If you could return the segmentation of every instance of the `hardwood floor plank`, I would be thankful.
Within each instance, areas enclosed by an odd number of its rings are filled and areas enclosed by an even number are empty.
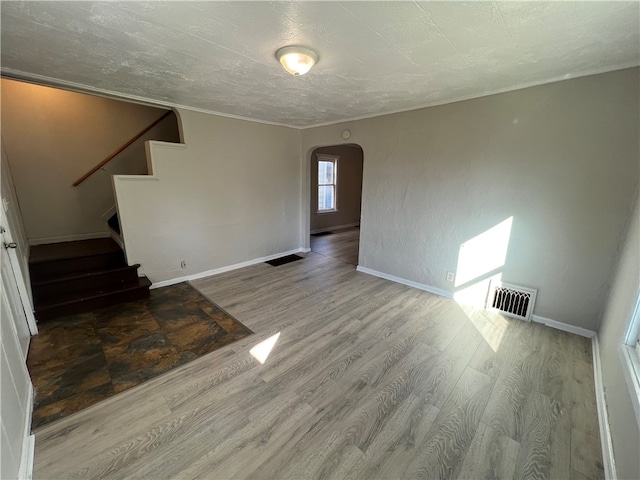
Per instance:
[[[253,411],[245,428],[234,431],[223,443],[210,450],[205,456],[188,466],[180,475],[186,478],[211,478],[211,472],[214,466],[217,478],[245,478],[254,472],[264,476],[267,472],[262,467],[265,462],[276,453],[282,450],[296,436],[296,427],[302,424],[304,419],[309,417],[313,409],[307,404],[301,401],[297,395],[293,394],[285,398],[280,397],[257,411]]]
[[[330,257],[348,264],[357,265],[359,249],[359,233],[360,231],[358,227],[338,230],[327,235],[317,236],[312,235],[310,238],[310,246],[312,251],[319,254]]]
[[[482,341],[480,334],[473,328],[462,328],[447,348],[426,368],[421,371],[420,379],[416,384],[416,393],[425,398],[439,409],[443,407],[458,383],[475,351]]]
[[[580,473],[572,469],[571,468],[570,475],[570,480],[587,480],[589,479]]]
[[[519,443],[481,422],[465,457],[457,477],[459,479],[510,479],[514,476],[516,459],[520,447]]]
[[[165,396],[165,400],[171,409],[175,410],[194,401],[198,401],[202,394],[216,388],[222,390],[221,386],[229,382],[237,376],[254,370],[257,366],[255,360],[248,356],[245,356],[238,361],[234,355],[234,361],[228,365],[217,369],[211,374],[190,383],[181,388],[177,391]],[[251,377],[251,382],[255,378],[256,370]]]
[[[547,338],[546,334],[541,332],[539,328],[534,328],[529,338],[529,343],[527,347],[520,345],[521,352],[519,361],[506,365],[501,369],[482,420],[487,425],[518,442],[522,440],[523,435],[524,415],[525,405],[528,398],[541,384],[540,375],[545,369],[546,359],[543,354],[542,341]]]
[[[493,343],[483,341],[468,365],[497,379],[502,370],[519,365],[528,355],[532,349],[531,339],[536,328],[530,324],[518,320],[505,318],[494,312],[483,311],[485,316],[493,317],[498,316],[503,326],[503,337]],[[468,307],[463,308],[473,318],[477,318],[478,314]]]
[[[185,469],[196,459],[208,454],[214,445],[209,440],[213,435],[217,438],[226,438],[238,430],[244,428],[249,422],[244,412],[234,406],[216,409],[215,405],[210,405],[215,411],[205,421],[190,428],[179,429],[169,441],[158,442],[142,455],[133,456],[110,477],[126,479],[171,479],[180,477]],[[172,417],[180,417],[177,412]]]
[[[571,382],[566,380],[573,377],[573,359],[574,349],[571,344],[573,335],[566,332],[560,332],[549,329],[545,329],[541,331],[545,336],[543,343],[542,355],[545,359],[543,370],[537,375],[538,383],[537,390],[558,402],[565,408],[571,408]]]
[[[405,469],[402,478],[413,479],[436,479],[455,478],[462,465],[463,460],[472,442],[495,380],[488,376],[470,368],[466,368],[462,376],[445,404],[438,414],[425,439],[419,447],[419,454]]]
[[[357,407],[352,415],[345,422],[347,433],[352,437],[355,444],[361,450],[366,452],[371,444],[387,426],[390,419],[403,402],[414,392],[416,382],[425,368],[424,363],[434,357],[436,353],[425,348],[418,347],[412,353],[398,360],[396,367],[390,372],[395,372],[395,376],[390,374],[381,376],[380,382],[372,386],[375,393],[369,394],[367,400]]]
[[[583,357],[574,358],[571,389],[571,468],[591,480],[604,480],[604,468],[600,443],[600,437],[597,425],[590,419],[597,418],[597,407],[595,397],[595,390],[592,364],[584,362]]]
[[[388,426],[381,431],[366,448],[365,454],[348,474],[346,478],[360,478],[364,479],[379,478],[394,478],[410,462],[419,454],[418,447],[423,443],[430,428],[440,410],[423,399],[411,394],[402,403],[389,419]]]
[[[62,423],[56,422],[45,427],[37,432],[37,446],[39,454],[35,457],[34,464],[35,478],[48,478],[65,477],[64,472],[67,467],[60,460],[72,453],[74,462],[80,463],[90,459],[95,455],[94,451],[86,448],[87,444],[99,445],[103,448],[112,448],[122,441],[122,424],[127,425],[128,429],[135,431],[143,429],[151,422],[160,421],[171,413],[162,396],[142,398],[136,405],[123,408],[115,402],[110,403],[116,406],[115,410],[105,402],[71,416]],[[117,415],[119,422],[111,421]],[[97,416],[93,412],[100,412]],[[39,474],[46,471],[46,475]]]
[[[568,478],[570,474],[570,412],[564,410],[560,403],[538,392],[532,392],[527,399],[524,410],[522,431],[527,433],[522,438],[514,475],[514,479],[548,478]]]
[[[140,461],[145,462],[149,459],[153,459],[155,451],[167,446],[179,444],[181,440],[192,435],[194,431],[198,432],[211,432],[209,426],[230,415],[228,410],[234,410],[235,406],[228,406],[223,410],[213,405],[206,405],[194,408],[177,415],[168,416],[161,422],[153,424],[139,432],[129,433],[125,439],[117,445],[105,450],[100,454],[93,458],[77,465],[71,470],[68,476],[74,478],[113,478],[127,475],[127,469],[133,462]]]

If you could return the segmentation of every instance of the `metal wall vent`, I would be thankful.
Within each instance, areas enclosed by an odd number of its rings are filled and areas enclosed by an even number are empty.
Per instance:
[[[527,321],[531,321],[531,317],[533,310],[537,293],[537,290],[492,280],[490,284],[486,307],[489,310],[497,311],[507,316]]]

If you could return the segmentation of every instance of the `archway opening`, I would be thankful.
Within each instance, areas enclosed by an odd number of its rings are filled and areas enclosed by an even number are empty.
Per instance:
[[[309,230],[311,251],[354,265],[358,265],[363,171],[363,151],[360,146],[351,144],[320,147],[313,150],[310,161],[310,215]]]

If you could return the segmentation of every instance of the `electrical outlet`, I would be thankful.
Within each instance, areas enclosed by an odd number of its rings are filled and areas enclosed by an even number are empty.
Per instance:
[[[446,279],[449,282],[453,282],[454,280],[454,273],[452,272],[447,272]]]
[[[182,260],[180,265],[182,269],[185,269],[186,267],[186,261]]]

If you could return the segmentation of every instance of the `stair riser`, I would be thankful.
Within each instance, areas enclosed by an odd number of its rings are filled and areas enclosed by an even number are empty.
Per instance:
[[[137,268],[133,267],[126,270],[119,270],[96,275],[91,275],[84,277],[37,286],[33,286],[33,297],[36,308],[40,304],[52,301],[61,296],[66,296],[75,292],[81,298],[83,293],[92,290],[98,290],[104,287],[116,285],[128,286],[135,284],[138,278]]]
[[[58,307],[52,307],[40,311],[36,310],[35,314],[37,321],[44,321],[64,316],[87,312],[97,309],[131,301],[143,299],[149,296],[149,287],[141,287],[139,288],[121,292],[115,292],[107,296],[89,299]]]
[[[123,252],[114,252],[105,254],[83,257],[72,259],[59,260],[32,264],[30,266],[30,273],[32,282],[36,283],[60,276],[86,271],[113,268],[126,265]]]

